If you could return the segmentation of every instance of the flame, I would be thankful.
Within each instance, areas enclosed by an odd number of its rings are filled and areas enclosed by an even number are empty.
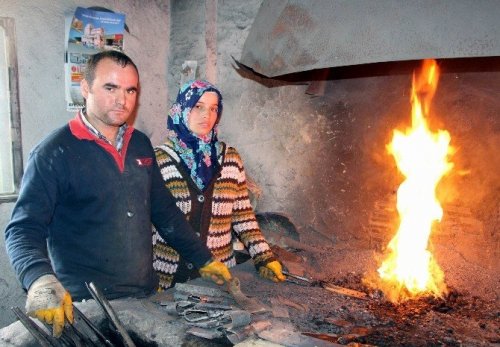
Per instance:
[[[394,158],[398,168],[405,177],[397,192],[397,208],[400,218],[399,230],[388,245],[389,254],[377,271],[384,284],[381,288],[389,299],[395,302],[422,295],[429,294],[440,297],[447,291],[444,281],[444,274],[428,249],[428,242],[433,223],[441,220],[443,212],[435,193],[436,187],[441,178],[454,166],[447,160],[452,151],[449,134],[446,130],[430,131],[425,117],[429,112],[431,102],[437,88],[439,76],[439,70],[435,60],[425,60],[421,72],[417,78],[413,75],[411,103],[412,103],[412,125],[404,133],[394,129],[392,142],[386,148]]]

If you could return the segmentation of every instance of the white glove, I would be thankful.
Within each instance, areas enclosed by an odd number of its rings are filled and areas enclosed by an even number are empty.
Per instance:
[[[53,325],[53,336],[58,337],[61,335],[64,327],[65,317],[68,322],[73,323],[73,309],[71,296],[64,288],[54,275],[48,274],[40,277],[32,283],[27,293],[26,310],[29,315],[47,323]]]

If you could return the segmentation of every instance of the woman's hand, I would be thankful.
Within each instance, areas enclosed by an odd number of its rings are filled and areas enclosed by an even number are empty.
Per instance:
[[[222,262],[218,261],[213,261],[208,264],[202,267],[199,271],[201,276],[205,279],[209,279],[220,285],[224,284],[224,282],[230,281],[232,277],[227,267]]]
[[[277,261],[272,261],[263,266],[262,265],[259,269],[259,273],[262,277],[272,281],[275,282],[280,282],[285,281],[286,277],[284,276],[282,272],[282,268],[281,264]]]

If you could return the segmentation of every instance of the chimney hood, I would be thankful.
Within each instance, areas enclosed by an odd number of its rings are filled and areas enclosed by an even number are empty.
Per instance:
[[[460,58],[500,56],[500,3],[496,0],[458,0],[450,1],[418,0],[317,0],[313,1],[293,0],[263,0],[246,41],[239,62],[259,73],[268,77],[273,77],[293,73],[318,69],[372,63],[423,59],[428,58]]]

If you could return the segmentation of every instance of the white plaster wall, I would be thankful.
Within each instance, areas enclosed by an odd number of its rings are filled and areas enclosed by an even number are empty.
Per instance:
[[[5,251],[4,236],[0,237],[0,329],[14,321],[15,317],[11,310],[11,307],[18,307],[23,308],[25,303],[25,294],[18,282],[11,267]],[[2,228],[2,232],[9,220],[13,204],[0,204],[0,227]]]
[[[131,32],[124,36],[125,51],[138,66],[141,76],[141,97],[136,126],[155,138],[157,134],[153,125],[158,116],[164,113],[167,104],[166,85],[166,77],[169,29],[169,1],[100,0],[96,1],[84,0],[80,1],[66,0],[0,0],[0,12],[2,16],[15,18],[19,74],[21,121],[23,136],[23,150],[25,159],[31,148],[43,138],[47,133],[68,121],[74,115],[65,110],[64,89],[64,44],[65,16],[71,16],[77,7],[101,6],[126,15],[126,23]]]
[[[125,33],[124,40],[125,52],[132,58],[139,68],[141,80],[141,89],[140,104],[135,126],[150,136],[152,140],[158,142],[161,135],[157,122],[162,122],[167,106],[167,90],[166,86],[167,64],[167,57],[169,46],[169,31],[170,1],[102,0],[95,1],[89,0],[0,0],[0,16],[14,18],[19,72],[19,87],[22,133],[23,161],[26,163],[30,149],[50,132],[65,123],[74,116],[66,111],[64,95],[64,62],[65,16],[71,17],[77,7],[101,6],[126,15],[126,22],[131,34]],[[23,294],[15,279],[5,253],[4,238],[0,239],[0,327],[8,324],[15,319],[10,310],[10,306],[24,306]],[[0,228],[3,232],[10,217],[13,204],[0,204]]]

